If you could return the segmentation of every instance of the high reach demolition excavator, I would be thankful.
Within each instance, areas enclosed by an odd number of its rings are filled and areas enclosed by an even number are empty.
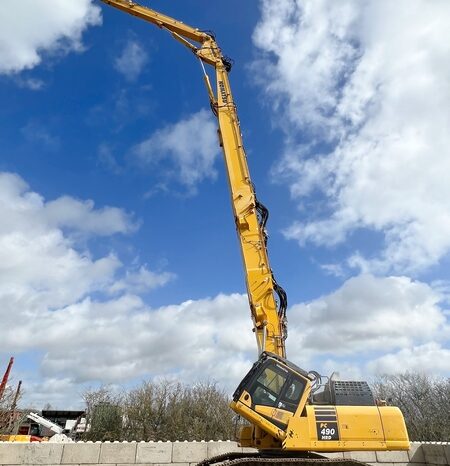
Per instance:
[[[249,173],[236,107],[233,98],[228,77],[232,64],[222,53],[213,34],[199,30],[158,12],[128,0],[101,0],[107,4],[151,23],[166,31],[192,52],[200,61],[212,111],[218,120],[219,142],[223,151],[231,195],[231,202],[243,259],[250,309],[260,356],[234,393],[231,405],[233,410],[251,423],[242,429],[240,445],[259,449],[258,455],[227,455],[216,460],[236,465],[300,462],[304,463],[325,462],[317,453],[357,450],[404,450],[409,448],[409,441],[403,417],[399,409],[375,400],[367,383],[358,381],[344,381],[322,378],[315,371],[307,372],[286,359],[285,341],[287,336],[286,315],[287,301],[286,294],[276,281],[268,260],[266,226],[269,211],[258,200]],[[216,86],[212,86],[204,64],[211,66],[215,70]],[[335,464],[349,464],[351,460],[327,460]],[[211,464],[211,460],[206,460],[203,464]]]

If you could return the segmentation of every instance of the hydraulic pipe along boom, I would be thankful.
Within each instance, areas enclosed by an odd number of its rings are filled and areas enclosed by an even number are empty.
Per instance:
[[[126,0],[102,0],[103,2],[153,24],[171,33],[173,37],[193,52],[202,62],[212,66],[215,70],[216,84],[215,92],[204,67],[204,78],[213,112],[217,118],[219,127],[218,134],[223,151],[231,196],[231,200],[244,266],[248,298],[259,352],[267,351],[285,357],[285,341],[287,334],[285,313],[287,305],[286,293],[276,282],[270,265],[267,250],[267,236],[265,227],[269,211],[258,200],[250,176],[238,117],[228,76],[232,64],[222,53],[213,36],[153,10]]]

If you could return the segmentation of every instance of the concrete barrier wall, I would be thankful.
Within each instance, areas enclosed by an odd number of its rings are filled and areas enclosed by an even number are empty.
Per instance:
[[[90,465],[109,466],[192,466],[203,459],[229,452],[255,451],[238,447],[236,442],[106,442],[48,443],[18,443],[0,442],[0,466],[20,465],[35,466],[41,465],[63,466],[86,466]],[[327,454],[331,458],[352,458],[371,465],[384,466],[435,466],[450,465],[450,443],[440,443],[432,442],[418,443],[412,442],[410,451],[382,452],[359,452],[337,453]]]

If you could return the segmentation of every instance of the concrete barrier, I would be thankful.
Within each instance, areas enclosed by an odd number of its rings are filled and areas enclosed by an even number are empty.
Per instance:
[[[94,465],[103,466],[193,466],[200,461],[223,453],[232,452],[254,451],[238,447],[236,442],[225,441],[223,442],[84,442],[58,444],[54,443],[20,443],[0,442],[0,466],[90,466]],[[435,466],[450,465],[450,443],[430,442],[412,442],[410,451],[376,452],[371,451],[363,452],[332,453],[325,455],[331,458],[348,458],[355,459],[373,466]]]

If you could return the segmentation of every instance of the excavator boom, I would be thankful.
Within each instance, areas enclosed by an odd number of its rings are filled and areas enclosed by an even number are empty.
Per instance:
[[[201,44],[208,40],[209,36],[205,33],[196,28],[186,25],[182,22],[178,21],[173,18],[169,17],[147,7],[142,6],[132,1],[126,0],[101,0],[105,3],[153,24],[157,26],[178,34],[186,38],[197,42]]]
[[[213,36],[153,10],[125,0],[102,0],[104,3],[138,17],[168,31],[180,42],[191,50],[203,62],[214,67],[217,86],[214,91],[205,70],[204,77],[212,109],[218,120],[220,145],[223,149],[231,196],[231,200],[244,266],[248,296],[259,352],[269,351],[285,358],[286,319],[285,315],[287,304],[285,291],[277,284],[270,266],[267,251],[267,238],[265,227],[269,211],[257,199],[254,186],[250,178],[246,155],[243,144],[240,126],[228,76],[231,64],[223,55]],[[196,42],[199,46],[192,44],[190,40]]]

